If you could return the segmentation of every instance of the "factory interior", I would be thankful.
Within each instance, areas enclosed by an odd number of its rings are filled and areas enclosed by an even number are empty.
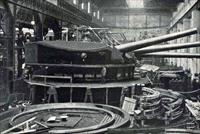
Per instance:
[[[0,0],[0,134],[7,134],[69,134],[73,133],[80,134],[200,134],[200,11],[200,0]]]

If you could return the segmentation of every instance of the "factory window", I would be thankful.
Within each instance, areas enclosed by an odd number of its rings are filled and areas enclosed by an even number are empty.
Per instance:
[[[88,2],[88,13],[91,13],[91,4],[92,3]]]
[[[73,4],[77,5],[75,4],[77,4],[77,0],[73,0]]]
[[[97,19],[100,19],[100,11],[98,9],[97,14]]]
[[[81,9],[84,9],[84,3],[81,3]]]
[[[143,0],[126,0],[127,4],[129,7],[130,8],[143,8],[144,7],[144,3]]]
[[[96,17],[96,12],[93,12],[93,16]]]

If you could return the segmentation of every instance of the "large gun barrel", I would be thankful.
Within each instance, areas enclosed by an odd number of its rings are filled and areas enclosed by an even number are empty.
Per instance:
[[[147,53],[139,56],[144,57],[152,57],[150,56],[155,57],[162,58],[160,57],[165,58],[200,58],[200,54],[196,53],[179,53],[175,52],[177,53],[173,52],[159,52],[155,53]]]
[[[157,37],[152,38],[139,41],[135,42],[134,42],[123,44],[116,46],[117,49],[122,52],[128,52],[142,48],[156,44],[157,44],[171,40],[187,36],[194,34],[196,34],[198,30],[196,29],[198,28],[193,28],[195,29],[192,29],[180,32],[169,34]]]
[[[157,46],[153,46],[140,49],[134,51],[135,54],[138,55],[144,54],[147,53],[159,52],[164,51],[172,50],[181,49],[195,47],[200,47],[200,42],[192,42],[194,43],[190,43],[176,44],[169,44]]]

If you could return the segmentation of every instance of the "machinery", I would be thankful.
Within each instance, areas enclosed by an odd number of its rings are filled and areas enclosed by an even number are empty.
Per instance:
[[[13,127],[18,125],[20,129],[20,127],[18,124],[22,123],[22,127],[24,122],[28,121],[29,126],[26,133],[33,131],[36,133],[61,133],[59,134],[68,133],[103,133],[107,131],[110,129],[118,128],[127,126],[130,124],[129,115],[124,111],[116,107],[105,105],[100,104],[80,103],[54,103],[52,104],[45,104],[35,105],[28,107],[27,111],[26,111],[15,116],[11,119],[10,123]],[[2,133],[2,134],[7,133],[12,130],[12,128],[8,130]]]
[[[25,45],[26,64],[25,71],[25,81],[29,84],[31,100],[33,104],[41,103],[62,102],[74,102],[65,104],[56,103],[39,105],[13,117],[10,124],[14,126],[19,123],[28,121],[32,123],[37,131],[41,129],[41,127],[49,132],[56,133],[72,133],[77,132],[82,133],[86,132],[97,133],[107,132],[111,128],[120,128],[125,126],[131,122],[133,128],[141,127],[146,128],[159,126],[159,128],[167,128],[176,127],[187,128],[187,123],[193,124],[193,128],[199,127],[189,115],[187,110],[184,105],[184,98],[176,92],[157,89],[146,88],[149,84],[148,79],[139,77],[135,72],[135,68],[138,64],[137,59],[150,55],[155,55],[154,52],[158,52],[177,49],[193,47],[198,47],[200,43],[198,42],[182,44],[178,46],[172,45],[154,48],[156,44],[183,37],[198,33],[196,28],[181,32],[170,34],[141,41],[121,44],[116,38],[107,34],[98,33],[90,28],[86,30],[84,36],[79,39],[83,41],[46,41],[32,42]],[[61,117],[67,117],[76,114],[79,118],[78,125],[84,116],[90,117],[87,114],[93,112],[98,113],[97,125],[89,121],[84,121],[88,124],[83,127],[73,126],[69,129],[70,126],[66,126]],[[136,105],[135,109],[142,112],[135,112],[131,119],[127,114],[126,109],[122,110],[108,105],[118,106],[122,107],[125,95],[135,99]],[[199,57],[199,54],[185,54],[181,55],[177,54],[180,57]],[[75,102],[88,102],[101,104],[97,104],[73,103]],[[87,111],[86,114],[77,114],[77,111]],[[39,114],[48,115],[49,119]],[[59,117],[59,123],[54,121]],[[104,115],[106,122],[102,121]],[[164,54],[159,55],[164,57]],[[119,116],[121,116],[119,121]]]
[[[185,105],[184,98],[182,95],[176,92],[169,90],[167,90],[156,88],[155,89],[144,87],[139,94],[134,95],[133,98],[137,100],[137,104],[133,111],[134,111],[133,118],[134,116],[134,123],[133,128],[162,128],[189,128],[193,127],[193,129],[198,128],[198,124],[193,117],[189,115],[189,112]],[[188,126],[186,125],[188,124],[192,124],[193,125]]]
[[[115,131],[119,129],[130,129],[134,132],[137,130],[138,133],[143,132],[152,132],[152,130],[157,130],[157,132],[161,132],[166,129],[173,128],[181,128],[198,129],[198,123],[195,118],[191,116],[189,111],[191,108],[188,109],[187,107],[189,103],[185,105],[184,98],[181,94],[173,91],[169,91],[161,89],[153,89],[144,87],[139,92],[135,92],[132,100],[136,100],[132,102],[130,97],[129,100],[123,104],[122,109],[112,106],[100,104],[88,103],[58,103],[46,104],[34,105],[26,107],[24,112],[20,113],[16,115],[10,120],[11,128],[1,133],[4,134],[8,133],[17,128],[20,130],[19,133],[28,133],[32,132],[37,133],[97,133],[103,133]],[[130,111],[126,110],[130,108]]]
[[[26,57],[25,61],[26,65],[26,82],[36,90],[32,90],[34,104],[35,103],[40,103],[43,99],[47,100],[46,95],[47,89],[52,86],[56,89],[58,100],[62,102],[70,101],[81,102],[87,102],[89,97],[90,102],[103,103],[119,106],[120,102],[119,101],[123,90],[133,88],[137,84],[147,84],[149,80],[138,78],[134,73],[137,62],[137,58],[153,54],[148,52],[150,52],[193,47],[198,47],[200,43],[198,42],[188,44],[182,44],[178,46],[173,45],[161,47],[156,49],[149,49],[148,47],[156,44],[198,33],[196,28],[176,33],[170,34],[141,41],[122,44],[112,37],[107,34],[97,33],[91,28],[85,30],[83,36],[82,41],[48,41],[32,42],[25,45],[25,52]],[[199,54],[191,54],[195,56]],[[34,96],[38,97],[34,100]],[[77,31],[77,37],[79,38]],[[187,57],[187,54],[183,55]]]

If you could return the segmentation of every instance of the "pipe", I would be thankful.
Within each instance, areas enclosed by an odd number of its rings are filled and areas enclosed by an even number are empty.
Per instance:
[[[151,46],[155,44],[157,44],[171,40],[187,36],[194,34],[196,34],[198,30],[196,29],[198,28],[193,28],[188,30],[175,33],[173,33],[165,35],[152,38],[139,41],[135,42],[134,42],[123,44],[116,46],[117,49],[122,52],[128,52],[142,48],[149,46]]]

